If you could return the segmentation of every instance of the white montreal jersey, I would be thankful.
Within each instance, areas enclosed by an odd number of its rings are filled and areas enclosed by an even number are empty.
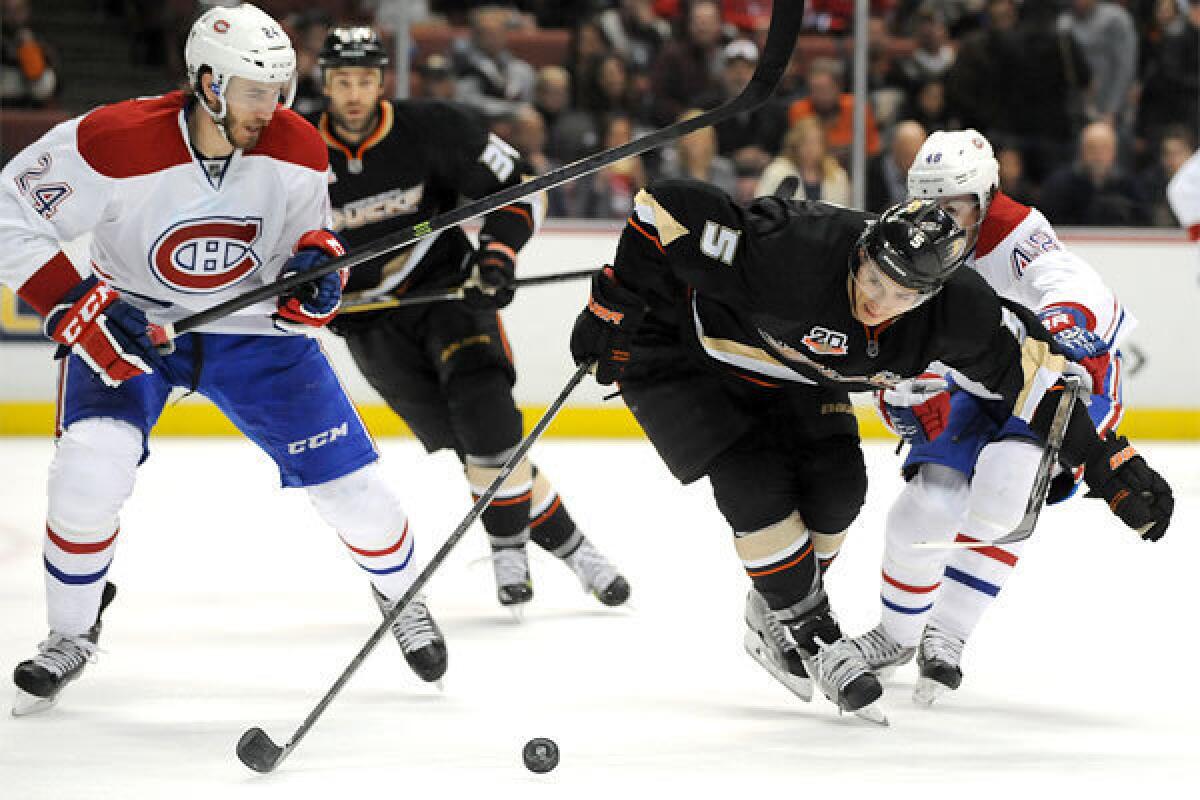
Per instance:
[[[235,150],[222,174],[212,179],[189,143],[185,110],[190,98],[180,92],[102,107],[58,125],[12,160],[2,172],[0,195],[0,282],[20,289],[20,296],[44,314],[78,278],[59,245],[91,232],[90,268],[156,323],[173,322],[276,280],[303,232],[332,225],[326,185],[327,149],[318,132],[297,114],[279,107],[252,150]],[[270,299],[197,329],[209,333],[278,334],[270,320],[276,302]]]
[[[1073,325],[1092,331],[1115,351],[1124,337],[1136,326],[1136,319],[1126,310],[1092,267],[1063,246],[1050,224],[1038,210],[1018,203],[1002,193],[997,192],[981,225],[977,243],[968,261],[1000,296],[1017,302],[1039,314],[1052,309],[1071,316]]]
[[[1167,197],[1174,214],[1193,242],[1200,242],[1200,150],[1197,150],[1184,164],[1170,181],[1167,188]]]

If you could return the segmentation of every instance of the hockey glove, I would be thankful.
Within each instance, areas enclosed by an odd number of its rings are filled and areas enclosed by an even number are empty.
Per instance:
[[[1145,540],[1156,541],[1164,535],[1173,513],[1174,503],[1171,487],[1136,452],[1125,437],[1109,432],[1085,463],[1084,477],[1090,489],[1087,497],[1104,497],[1113,512],[1129,527],[1137,531]]]
[[[638,295],[617,282],[611,267],[607,267],[593,275],[591,294],[586,307],[577,317],[570,340],[571,353],[577,366],[590,362],[595,363],[594,374],[597,384],[608,385],[620,380],[629,361],[632,337],[644,318],[646,311],[645,304]]]
[[[92,368],[107,386],[116,387],[126,380],[162,368],[163,360],[148,336],[149,325],[145,314],[139,309],[121,300],[117,291],[92,275],[73,287],[46,316],[44,330],[47,336],[60,344],[56,358],[62,358],[72,351]]]
[[[297,287],[278,299],[277,311],[273,318],[279,328],[287,330],[290,323],[310,327],[323,327],[336,315],[341,303],[342,291],[348,277],[348,270],[343,268]],[[311,230],[302,235],[297,243],[294,254],[286,263],[281,273],[281,277],[314,270],[333,258],[346,255],[346,248],[337,235],[329,230]]]
[[[511,303],[515,292],[515,250],[498,241],[487,241],[472,257],[470,263],[472,268],[470,276],[464,284],[464,300],[473,307],[481,309],[498,309],[506,307]]]
[[[877,399],[881,416],[889,428],[913,445],[927,444],[938,437],[945,429],[950,413],[950,390],[952,382],[932,373],[924,373],[919,378],[902,381],[893,388],[877,392]]]
[[[1044,309],[1039,315],[1044,326],[1051,335],[1059,349],[1067,358],[1083,367],[1091,381],[1090,393],[1103,393],[1105,376],[1109,369],[1111,360],[1108,343],[1090,330],[1077,324],[1078,320],[1072,310],[1059,307]]]

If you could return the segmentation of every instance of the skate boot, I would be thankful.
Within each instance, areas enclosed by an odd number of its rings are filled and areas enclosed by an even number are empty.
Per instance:
[[[583,538],[580,544],[572,554],[563,559],[579,578],[585,590],[595,596],[602,604],[612,607],[621,605],[627,601],[630,595],[630,587],[627,581],[616,569],[592,544],[587,538]]]
[[[849,711],[866,720],[881,725],[888,725],[887,718],[875,703],[882,695],[882,686],[854,644],[843,636],[826,603],[823,607],[783,622],[789,634],[796,643],[803,657],[806,669],[827,698],[842,711]]]
[[[496,580],[498,601],[502,605],[511,609],[516,617],[520,616],[519,607],[531,601],[533,597],[533,590],[525,545],[516,547],[492,548],[492,563]]]
[[[931,622],[925,627],[917,650],[918,680],[914,688],[913,699],[918,705],[929,706],[939,697],[949,691],[957,689],[961,685],[962,673],[959,665],[965,641],[943,630]]]
[[[771,613],[764,599],[756,590],[751,589],[746,598],[745,618],[747,629],[743,639],[746,652],[795,695],[805,702],[811,701],[813,693],[812,681],[804,665],[801,655],[775,615]]]
[[[25,716],[47,710],[55,704],[59,694],[66,685],[80,676],[85,666],[96,655],[98,638],[102,627],[101,615],[115,597],[116,586],[107,582],[102,591],[101,602],[96,621],[85,635],[69,636],[51,631],[48,639],[39,644],[39,654],[32,659],[21,662],[13,671],[17,692],[12,711],[13,716]]]
[[[881,678],[886,678],[898,667],[911,661],[916,650],[916,647],[905,647],[896,642],[887,632],[881,623],[867,633],[849,640],[857,649],[869,667]]]
[[[423,595],[417,594],[390,626],[410,668],[425,682],[436,682],[440,686],[448,665],[447,647],[442,633],[428,609]],[[394,605],[372,586],[374,599],[385,617]]]

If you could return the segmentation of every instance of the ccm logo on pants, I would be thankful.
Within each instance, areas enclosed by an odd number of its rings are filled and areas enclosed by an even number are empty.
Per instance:
[[[288,444],[288,453],[297,454],[322,447],[335,441],[340,438],[348,435],[348,422],[343,422],[340,426]]]

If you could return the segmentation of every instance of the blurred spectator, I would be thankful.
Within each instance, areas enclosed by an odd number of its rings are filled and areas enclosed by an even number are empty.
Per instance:
[[[652,0],[619,0],[616,7],[600,13],[596,21],[617,53],[622,56],[635,72],[648,72],[662,46],[670,37],[670,25],[655,14]]]
[[[894,82],[895,68],[892,52],[893,44],[886,22],[882,17],[870,17],[868,27],[867,89],[872,109],[879,129],[886,130],[895,121],[897,111],[907,98],[903,88]]]
[[[894,63],[889,82],[904,90],[910,103],[914,103],[920,90],[933,80],[942,78],[955,60],[955,51],[949,41],[949,36],[943,12],[931,5],[924,5],[917,12],[914,19],[913,38],[913,49],[911,53],[898,59]]]
[[[1147,149],[1152,149],[1166,128],[1174,124],[1182,124],[1195,131],[1200,120],[1200,56],[1200,1],[1190,0],[1186,15],[1176,29],[1166,31],[1160,44],[1147,61],[1136,125],[1136,133]]]
[[[412,97],[445,101],[455,100],[457,93],[457,84],[450,59],[439,53],[432,53],[416,65],[415,73],[416,80]]]
[[[722,18],[726,23],[734,26],[744,33],[752,34],[767,28],[769,24],[772,7],[772,0],[721,0]]]
[[[490,118],[511,115],[518,105],[533,101],[534,72],[532,67],[512,54],[507,48],[507,26],[510,10],[491,6],[475,9],[470,16],[471,35],[469,42],[455,41],[453,52],[453,59],[458,82],[457,93],[458,99],[477,108]]]
[[[897,118],[913,120],[919,123],[928,131],[960,129],[962,127],[947,108],[944,82],[940,79],[934,78],[921,85],[913,98],[898,110]]]
[[[869,160],[867,164],[865,210],[880,212],[890,206],[907,200],[907,174],[926,136],[926,130],[916,121],[906,120],[897,124],[893,130],[890,144],[886,151]]]
[[[546,126],[541,114],[531,106],[520,106],[513,115],[510,136],[507,140],[529,164],[536,174],[543,174],[551,168],[549,160],[545,152],[546,138]]]
[[[934,11],[944,20],[951,38],[958,38],[979,28],[986,0],[900,0],[893,16],[897,20],[915,20],[919,12],[926,9]],[[1033,0],[1038,3],[1044,0]]]
[[[718,155],[716,134],[710,125],[681,137],[663,153],[662,177],[673,178],[688,178],[710,183],[732,195],[737,195],[736,173],[732,161]],[[678,121],[684,121],[699,116],[702,112],[696,109],[689,109],[682,114]]]
[[[855,0],[806,0],[803,24],[804,30],[825,33],[850,33],[853,29],[853,24]],[[877,17],[887,16],[896,4],[896,0],[870,0],[868,9],[870,16]]]
[[[754,193],[756,196],[771,195],[787,177],[797,177],[798,183],[792,197],[798,200],[803,199],[848,205],[850,201],[850,182],[847,173],[827,150],[823,128],[815,118],[809,117],[797,121],[784,137],[781,153],[765,169]]]
[[[329,14],[321,8],[290,16],[287,23],[297,58],[297,86],[293,109],[304,116],[324,108],[325,103],[322,74],[318,62],[319,55],[332,24]]]
[[[583,83],[578,92],[580,110],[603,113],[614,112],[634,113],[635,106],[626,63],[621,56],[615,53],[608,53],[595,59],[585,67],[580,79]]]
[[[1005,72],[1012,47],[1008,40],[1017,25],[1017,10],[1014,0],[988,0],[986,14],[987,24],[984,29],[970,34],[961,40],[956,59],[945,74],[947,103],[953,114],[960,119],[964,127],[976,129],[988,135],[998,129],[1001,119],[1011,107],[1008,103],[1012,89]]]
[[[632,156],[564,186],[570,215],[576,217],[616,219],[623,219],[632,211],[634,194],[647,183],[647,176],[640,156]],[[606,118],[601,146],[608,149],[629,143],[633,135],[633,122],[627,115],[615,114]]]
[[[1148,205],[1137,181],[1117,165],[1117,136],[1112,126],[1104,122],[1093,122],[1086,127],[1081,136],[1078,162],[1053,172],[1042,186],[1039,207],[1048,218],[1064,225],[1144,225],[1149,223]]]
[[[612,52],[613,48],[605,32],[595,18],[585,20],[572,29],[568,45],[567,62],[566,67],[570,75],[573,92],[572,101],[574,106],[579,106],[582,100],[583,88],[587,80],[587,74],[601,58]]]
[[[3,0],[0,36],[0,105],[7,107],[41,107],[51,103],[59,87],[57,76],[48,47],[31,28],[30,0]]]
[[[1173,126],[1165,131],[1159,146],[1159,156],[1156,162],[1141,174],[1140,179],[1144,196],[1150,201],[1150,224],[1160,227],[1177,227],[1180,223],[1169,206],[1166,193],[1168,184],[1196,149],[1195,135],[1184,126]]]
[[[787,128],[787,110],[779,101],[772,99],[754,110],[731,117],[715,125],[719,155],[732,160],[739,175],[759,174],[779,151]],[[750,39],[737,39],[723,48],[724,66],[719,90],[699,99],[698,105],[706,109],[714,108],[736,97],[747,85],[758,63],[759,49]]]
[[[653,66],[651,80],[654,99],[652,122],[659,127],[670,124],[695,103],[697,98],[718,89],[718,73],[720,65],[721,24],[719,7],[716,0],[693,0],[688,12],[686,30],[683,38],[670,41],[661,51]]]
[[[833,59],[818,58],[811,62],[808,71],[809,96],[793,103],[789,110],[789,124],[794,125],[799,119],[812,116],[818,118],[825,128],[826,140],[830,151],[845,168],[848,164],[853,133],[853,95],[842,91],[842,65]],[[880,138],[873,112],[868,105],[866,112],[866,151],[869,156],[876,156],[880,151]]]
[[[1135,77],[1138,54],[1138,41],[1133,19],[1124,8],[1107,0],[1071,0],[1070,8],[1061,15],[1059,22],[1060,29],[1068,31],[1079,45],[1087,59],[1092,78],[1088,95],[1086,112],[1089,119],[1105,121],[1121,130],[1126,126],[1129,93]]]
[[[1038,201],[1037,189],[1025,175],[1024,160],[1019,150],[1012,148],[1001,148],[994,153],[998,163],[998,172],[1001,191],[1017,202],[1029,206],[1038,206]]]

